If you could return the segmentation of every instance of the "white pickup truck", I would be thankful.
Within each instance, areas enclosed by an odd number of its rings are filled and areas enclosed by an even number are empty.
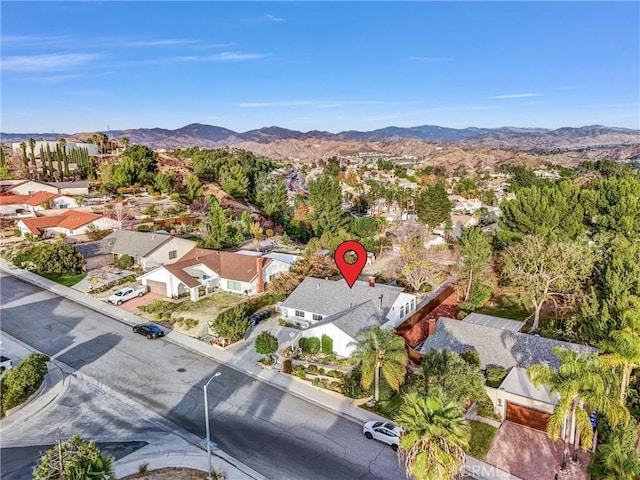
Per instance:
[[[120,305],[125,302],[135,297],[140,297],[144,295],[147,290],[145,286],[139,287],[126,287],[119,290],[112,295],[108,297],[108,302],[115,305]]]

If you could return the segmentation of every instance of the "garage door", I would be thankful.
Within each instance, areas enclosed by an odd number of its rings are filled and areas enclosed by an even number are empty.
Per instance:
[[[506,420],[538,430],[545,431],[550,414],[526,407],[507,402],[506,416]]]
[[[157,281],[153,281],[149,280],[148,279],[147,284],[150,292],[158,294],[165,296],[167,295],[167,292],[166,283]]]

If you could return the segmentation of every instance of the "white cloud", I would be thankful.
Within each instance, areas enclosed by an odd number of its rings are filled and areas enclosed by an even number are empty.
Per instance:
[[[250,18],[246,20],[244,20],[248,23],[280,23],[285,21],[285,19],[281,17],[279,17],[269,14],[265,14],[258,17]]]
[[[73,73],[69,74],[49,75],[39,75],[36,77],[31,77],[27,79],[36,83],[45,83],[43,84],[65,82],[71,80],[79,78],[83,78],[87,76],[87,75],[79,73]]]
[[[495,99],[511,99],[518,98],[535,97],[542,96],[542,94],[536,93],[525,93],[521,94],[512,94],[504,95],[492,96],[488,98]]]
[[[1,38],[1,42],[4,48],[14,46],[22,48],[39,47],[45,46],[50,48],[53,46],[59,46],[63,44],[70,44],[70,37],[59,35],[3,35]]]
[[[220,61],[237,61],[252,60],[264,58],[271,56],[270,54],[243,53],[237,52],[224,52],[219,54],[200,56],[188,56],[175,58],[175,60],[184,61],[197,62]]]
[[[70,53],[68,54],[49,54],[26,56],[9,56],[2,60],[2,69],[6,71],[41,72],[48,71],[68,70],[91,62],[101,57],[101,55],[95,54]]]
[[[183,39],[159,39],[157,40],[129,40],[116,41],[111,44],[110,45],[107,41],[107,45],[113,46],[132,47],[155,47],[189,45],[194,44],[199,42],[197,40]]]
[[[348,101],[326,100],[322,101],[318,100],[297,100],[295,101],[285,101],[263,102],[242,102],[235,105],[242,108],[294,107],[301,106],[311,106],[321,108],[335,108],[350,105],[390,105],[395,102],[377,101]]]
[[[420,62],[444,62],[453,60],[451,58],[435,57],[409,56],[411,57],[407,57],[407,60],[411,61]]]

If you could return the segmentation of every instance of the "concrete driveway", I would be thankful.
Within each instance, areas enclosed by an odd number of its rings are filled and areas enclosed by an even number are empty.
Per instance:
[[[130,313],[138,314],[138,306],[145,306],[156,300],[167,300],[167,298],[161,295],[156,293],[149,292],[140,297],[135,297],[119,306],[118,307]]]

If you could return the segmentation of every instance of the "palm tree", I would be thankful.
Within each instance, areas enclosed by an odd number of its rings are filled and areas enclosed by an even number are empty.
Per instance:
[[[361,383],[365,389],[369,389],[375,380],[374,398],[377,403],[379,399],[380,372],[388,384],[393,390],[398,391],[405,379],[408,357],[405,347],[404,339],[396,335],[393,330],[382,329],[379,325],[375,325],[370,329],[359,333],[356,342],[351,342],[355,347],[354,358],[361,361],[362,378]]]
[[[37,169],[35,156],[35,152],[36,140],[33,138],[29,138],[28,143],[30,150],[30,156],[32,167],[32,168],[34,175],[37,173]]]
[[[610,372],[604,369],[596,354],[581,355],[558,345],[552,349],[560,361],[560,365],[556,371],[547,365],[533,365],[527,369],[527,376],[534,386],[547,385],[550,389],[550,397],[557,393],[559,397],[547,425],[547,432],[550,438],[557,441],[562,431],[564,444],[562,465],[566,463],[566,447],[567,437],[573,438],[574,457],[577,457],[577,448],[581,441],[583,449],[587,450],[591,448],[593,443],[593,429],[590,418],[590,412],[596,411],[607,418],[612,426],[628,420],[629,412],[612,394],[613,379]]]
[[[433,396],[421,397],[414,392],[405,396],[403,405],[396,418],[396,423],[404,429],[399,442],[399,456],[404,459],[407,477],[411,476],[417,480],[442,480],[455,478],[463,469],[465,462],[465,451],[469,443],[470,429],[465,420],[463,410],[456,402],[445,403],[439,393]]]
[[[587,469],[594,480],[637,480],[640,476],[640,454],[636,451],[635,446],[637,439],[637,433],[638,425],[636,421],[631,421],[625,426],[612,429],[608,436],[607,443],[599,446],[593,460],[593,464]]]
[[[640,299],[634,298],[632,302],[633,307],[623,313],[623,330],[613,331],[610,335],[613,341],[604,347],[611,352],[599,357],[604,365],[615,369],[619,369],[621,378],[620,391],[620,403],[625,405],[627,397],[627,392],[631,375],[634,369],[640,367]]]
[[[121,137],[120,141],[123,146],[123,147],[126,151],[126,149],[129,143],[129,138],[125,136]]]

